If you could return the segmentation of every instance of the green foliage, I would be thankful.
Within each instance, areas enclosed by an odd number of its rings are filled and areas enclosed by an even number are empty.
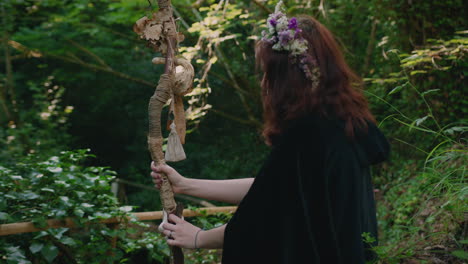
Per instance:
[[[389,135],[397,142],[404,144],[405,149],[416,149],[418,154],[397,151],[393,156],[393,161],[389,168],[385,168],[378,180],[382,192],[378,209],[379,225],[382,243],[374,249],[380,258],[379,263],[401,263],[407,259],[436,258],[442,261],[455,261],[453,256],[462,257],[461,251],[453,245],[449,246],[442,252],[437,252],[437,245],[447,244],[454,240],[454,230],[457,230],[468,208],[464,201],[467,195],[466,180],[466,168],[463,164],[467,163],[466,140],[463,135],[467,130],[467,120],[459,113],[449,117],[439,107],[440,91],[425,87],[424,79],[433,78],[436,87],[443,87],[435,76],[446,67],[453,70],[449,72],[454,75],[452,81],[457,82],[459,72],[466,64],[465,38],[456,38],[449,41],[438,41],[438,46],[433,45],[426,49],[416,50],[410,55],[401,55],[401,71],[384,78],[371,80],[374,85],[404,83],[391,89],[380,89],[372,86],[376,93],[384,91],[388,93],[384,98],[372,93],[371,99],[386,103],[388,117],[381,122],[382,127],[391,126]],[[465,104],[464,98],[453,97],[451,102],[454,109]],[[413,102],[411,105],[403,104],[409,101]],[[423,67],[426,71],[418,70]],[[420,117],[423,112],[426,116]],[[437,63],[433,61],[437,57]]]
[[[459,229],[459,224],[464,218],[464,213],[468,208],[465,201],[468,191],[466,187],[466,169],[459,165],[467,162],[466,150],[459,149],[460,145],[452,145],[438,150],[426,164],[426,168],[417,165],[419,161],[411,160],[398,170],[394,165],[389,171],[399,177],[382,187],[384,198],[379,202],[378,213],[381,244],[374,249],[380,257],[380,263],[402,263],[404,259],[432,258],[446,261],[453,260],[449,252],[458,252],[456,246],[451,243],[457,234],[453,231]],[[443,247],[444,251],[430,255],[431,251],[437,250],[437,245],[443,245],[448,243],[450,246]]]
[[[49,76],[39,85],[30,80],[28,83],[28,95],[26,99],[28,107],[24,107],[20,114],[20,118],[23,122],[17,123],[10,121],[7,127],[0,127],[0,158],[4,166],[10,163],[16,163],[16,159],[28,153],[39,153],[39,155],[46,155],[49,153],[57,152],[70,141],[70,136],[67,131],[69,126],[67,122],[69,116],[73,111],[73,106],[63,105],[62,102],[65,88],[55,83],[54,76]]]
[[[462,32],[454,38],[446,41],[440,40],[433,40],[427,48],[417,49],[410,54],[398,54],[401,70],[397,72],[391,73],[386,78],[370,78],[366,79],[371,85],[370,90],[398,108],[400,112],[412,112],[413,115],[419,115],[419,123],[423,122],[432,115],[441,122],[451,124],[464,119],[468,113],[468,103],[462,95],[466,92],[466,85],[463,84],[467,63],[466,59],[468,38],[466,36],[466,32]],[[417,106],[407,104],[408,101],[414,102]],[[433,104],[432,108],[427,108],[428,103]],[[398,53],[395,49],[393,52]],[[389,90],[387,95],[384,94]]]
[[[5,220],[9,222],[13,222],[33,220],[41,222],[47,218],[55,217],[62,218],[66,216],[75,216],[91,220],[110,217],[109,213],[115,211],[116,200],[109,193],[110,189],[109,182],[116,173],[101,167],[78,167],[76,163],[81,162],[87,157],[86,150],[76,152],[63,152],[58,156],[52,157],[45,161],[38,162],[33,155],[9,168],[2,167],[1,171],[3,180],[2,185],[2,193],[4,193],[1,204],[8,206],[9,210],[13,207],[17,208],[12,212],[19,211],[18,215],[10,214]],[[99,207],[101,211],[93,215],[94,207]]]
[[[143,225],[130,218],[131,206],[120,206],[110,190],[110,182],[115,176],[115,172],[103,167],[82,166],[83,161],[92,156],[87,154],[88,150],[62,152],[59,156],[54,156],[44,161],[37,160],[36,156],[32,155],[14,165],[7,167],[0,167],[0,192],[4,195],[0,198],[1,224],[28,221],[32,221],[37,228],[47,227],[47,219],[54,219],[72,221],[79,229],[60,228],[50,229],[36,233],[15,235],[17,239],[11,240],[9,236],[0,237],[0,255],[9,263],[58,263],[112,263],[117,260],[121,260],[124,254],[128,254],[145,244],[162,247],[163,240],[160,234],[146,234],[133,240],[127,236],[129,231],[125,229],[126,221],[121,224],[123,229],[115,229],[99,222],[103,219],[114,218],[124,219],[129,218],[131,223],[137,227]],[[161,259],[165,256],[163,250],[150,250],[153,259]],[[112,246],[112,238],[117,238],[117,248]]]

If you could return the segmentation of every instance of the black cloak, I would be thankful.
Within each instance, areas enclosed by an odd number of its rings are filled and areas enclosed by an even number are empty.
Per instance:
[[[375,125],[369,122],[367,131],[357,129],[353,140],[346,136],[343,121],[312,116],[296,120],[288,130],[275,140],[270,154],[260,170],[251,187],[226,227],[225,231],[222,264],[269,264],[280,263],[284,264],[311,263],[333,264],[337,263],[360,264],[374,258],[368,244],[364,243],[362,235],[365,231],[377,240],[377,226],[373,187],[371,181],[370,166],[385,160],[389,153],[389,145],[385,137]]]

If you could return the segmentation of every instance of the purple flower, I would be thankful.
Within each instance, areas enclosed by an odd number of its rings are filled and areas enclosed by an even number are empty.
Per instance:
[[[289,31],[282,31],[281,33],[280,31],[278,35],[280,43],[282,46],[286,46],[291,39],[291,36]]]
[[[271,17],[276,20],[277,20],[284,16],[285,15],[281,12],[278,12],[271,14]]]
[[[298,28],[295,30],[295,34],[294,37],[295,39],[299,38],[299,35],[302,31],[302,29]]]
[[[275,36],[270,37],[272,38],[265,38],[265,41],[268,43],[273,44],[277,42],[277,37]]]
[[[295,29],[293,30],[297,29],[297,19],[294,17],[290,19],[288,24],[288,28],[291,29]]]
[[[274,28],[277,24],[277,23],[276,19],[272,18],[269,20],[270,26],[271,24]]]

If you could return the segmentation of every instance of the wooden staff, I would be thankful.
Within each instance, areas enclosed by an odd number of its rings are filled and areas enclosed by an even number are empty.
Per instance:
[[[158,0],[159,10],[155,13],[151,19],[145,17],[137,21],[134,27],[134,31],[142,38],[147,40],[149,45],[154,51],[159,52],[165,57],[165,68],[164,72],[161,76],[154,94],[150,99],[148,108],[149,118],[148,146],[152,160],[158,165],[165,165],[166,163],[164,154],[162,150],[163,140],[161,129],[161,114],[163,107],[175,93],[181,83],[185,84],[188,82],[181,82],[176,78],[175,69],[175,54],[178,42],[183,41],[183,35],[177,33],[173,12],[170,0]],[[162,183],[160,191],[160,196],[164,211],[170,214],[174,214],[180,217],[182,214],[183,206],[175,202],[174,195],[171,184],[166,175],[162,173]],[[173,254],[172,264],[184,264],[184,259],[181,248],[177,247],[170,247]],[[185,88],[191,87],[193,76],[193,67],[190,65],[186,75],[192,78],[185,78],[191,83]],[[178,90],[176,96],[182,96],[183,92]],[[185,92],[189,89],[181,89]],[[185,129],[185,120],[183,126]],[[180,136],[184,138],[185,134]]]

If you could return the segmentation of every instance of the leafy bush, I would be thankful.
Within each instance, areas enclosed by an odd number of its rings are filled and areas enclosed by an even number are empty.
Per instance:
[[[85,159],[91,157],[86,149],[77,151],[65,151],[44,161],[37,160],[36,156],[32,155],[8,167],[0,167],[0,191],[3,195],[0,199],[0,223],[10,223],[32,221],[37,228],[45,228],[47,219],[56,219],[63,220],[70,217],[79,230],[64,228],[50,229],[36,233],[12,235],[0,237],[0,254],[7,263],[31,263],[29,259],[35,263],[109,263],[121,259],[129,247],[124,243],[127,231],[102,224],[100,220],[113,217],[125,219],[130,216],[128,212],[133,209],[129,206],[120,206],[110,190],[110,182],[115,176],[115,172],[103,167],[91,167],[80,165]],[[112,241],[116,237],[118,245],[113,248]]]
[[[65,151],[44,161],[39,160],[36,156],[30,155],[23,160],[7,168],[0,165],[0,191],[3,195],[0,199],[0,224],[32,221],[37,228],[46,228],[48,219],[56,219],[71,222],[78,228],[55,228],[33,233],[9,235],[0,237],[0,258],[8,264],[19,263],[113,263],[117,261],[121,263],[163,263],[169,256],[169,249],[163,236],[156,231],[154,225],[144,224],[133,219],[130,213],[132,207],[119,205],[111,190],[111,182],[115,177],[116,173],[104,167],[95,167],[82,165],[91,156],[86,149],[76,151]],[[220,214],[213,216],[203,215],[193,220],[195,224],[207,229],[224,224],[230,218],[229,214]],[[187,252],[188,263],[199,263],[210,260],[219,260],[220,255],[217,251],[209,250],[204,252],[192,251]],[[115,218],[122,219],[120,224],[102,224],[101,219]]]

